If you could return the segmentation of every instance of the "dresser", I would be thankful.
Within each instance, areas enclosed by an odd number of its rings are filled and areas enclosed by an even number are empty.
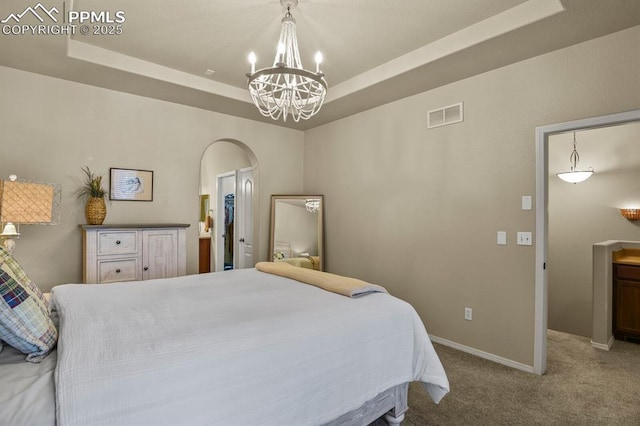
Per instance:
[[[186,274],[186,229],[191,225],[187,224],[122,224],[118,225],[81,225],[83,241],[83,282],[100,284],[125,281],[134,281],[181,276]]]

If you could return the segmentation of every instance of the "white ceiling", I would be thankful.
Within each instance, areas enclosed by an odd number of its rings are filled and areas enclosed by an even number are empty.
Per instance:
[[[296,20],[302,61],[307,68],[313,68],[313,56],[318,49],[325,57],[322,67],[329,85],[327,98],[320,114],[305,122],[275,122],[261,116],[250,102],[246,89],[247,54],[256,51],[259,67],[272,65],[283,12],[278,0],[50,0],[40,0],[44,8],[63,10],[124,12],[121,35],[0,35],[0,64],[37,73],[300,129],[308,129],[398,99],[512,63],[640,24],[640,0],[302,0],[292,14]],[[0,20],[38,4],[38,0],[3,0],[0,4]],[[20,23],[39,24],[34,16],[24,15]],[[203,73],[208,69],[215,71],[211,77]]]

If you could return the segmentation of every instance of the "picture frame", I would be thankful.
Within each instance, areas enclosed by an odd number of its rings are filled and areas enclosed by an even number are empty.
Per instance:
[[[110,184],[109,199],[116,201],[153,201],[153,171],[146,170],[115,168],[110,168]]]
[[[200,197],[200,222],[205,222],[208,214],[210,202],[210,195],[208,194],[201,194]]]

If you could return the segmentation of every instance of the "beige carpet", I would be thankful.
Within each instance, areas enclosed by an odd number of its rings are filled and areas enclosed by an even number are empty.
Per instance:
[[[407,426],[446,425],[640,425],[640,344],[616,341],[610,352],[594,349],[590,344],[590,339],[549,330],[548,335],[548,349],[547,374],[539,376],[517,370],[440,345],[434,345],[449,377],[451,391],[439,405],[434,405],[419,384],[411,383],[409,390],[409,410],[403,423]],[[382,419],[372,425],[379,426],[386,424]]]

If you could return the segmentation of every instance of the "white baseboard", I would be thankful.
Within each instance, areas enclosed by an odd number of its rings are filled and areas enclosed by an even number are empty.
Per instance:
[[[602,350],[609,351],[611,348],[613,344],[615,339],[612,335],[609,340],[606,344],[594,342],[595,341],[591,340],[591,345],[595,348]]]
[[[526,365],[509,359],[505,358],[486,352],[438,337],[437,336],[429,335],[431,341],[464,352],[513,368],[530,373],[534,373],[533,366]]]

